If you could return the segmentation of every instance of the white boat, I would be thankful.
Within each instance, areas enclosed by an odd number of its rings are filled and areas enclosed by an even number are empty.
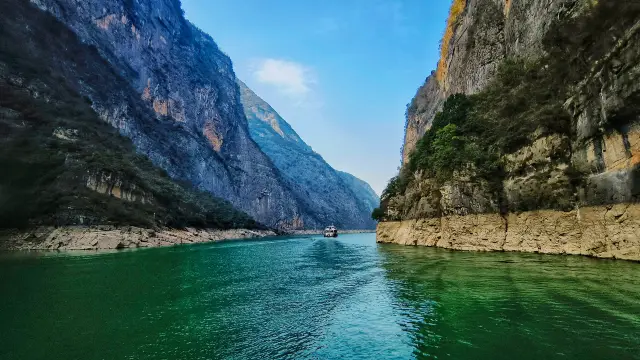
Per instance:
[[[336,237],[338,236],[338,232],[336,227],[332,225],[327,227],[324,230],[324,237]]]

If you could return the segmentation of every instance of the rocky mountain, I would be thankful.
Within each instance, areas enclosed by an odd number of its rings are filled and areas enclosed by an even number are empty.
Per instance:
[[[93,112],[103,121],[111,125],[123,136],[130,139],[136,152],[148,158],[156,166],[164,170],[171,179],[227,200],[234,206],[265,225],[283,229],[312,228],[322,226],[328,221],[342,219],[345,226],[366,227],[372,225],[364,216],[366,206],[359,203],[348,187],[336,184],[333,169],[315,175],[329,177],[331,186],[312,190],[293,181],[275,165],[251,137],[231,62],[210,37],[185,20],[179,0],[93,0],[80,2],[68,0],[46,0],[16,1],[3,0],[2,7],[28,25],[20,34],[12,34],[24,41],[29,56],[55,72],[74,93],[88,101]],[[325,194],[334,190],[340,194],[334,199],[348,202],[339,210],[333,210],[332,199]],[[320,169],[324,161],[301,144],[299,150],[308,152]],[[37,39],[44,35],[38,31],[48,32],[49,46],[43,46]],[[7,81],[15,76],[9,70],[2,73]],[[60,130],[75,133],[76,128]],[[344,220],[353,215],[354,220]]]
[[[550,27],[559,16],[570,16],[586,6],[589,0],[560,0],[556,1],[540,0],[453,0],[441,48],[441,56],[436,70],[431,73],[410,103],[407,113],[403,161],[408,161],[408,156],[415,148],[416,143],[430,126],[437,112],[441,110],[445,99],[457,93],[474,94],[484,88],[495,75],[501,63],[506,59],[517,57],[534,58],[544,51],[543,39]]]
[[[438,67],[426,80],[408,107],[402,171],[391,181],[382,198],[382,221],[378,228],[378,241],[472,250],[523,251],[580,254],[611,258],[640,259],[640,89],[640,2],[572,0],[454,0],[443,39]]]
[[[129,85],[98,52],[96,47],[82,43],[74,33],[52,16],[23,1],[3,1],[0,8],[0,166],[3,170],[0,176],[0,228],[33,228],[43,226],[88,225],[136,225],[148,228],[193,226],[213,228],[260,227],[247,214],[236,210],[227,202],[184,184],[172,180],[167,173],[136,152],[131,140],[120,135],[116,129],[104,120],[114,115],[100,115],[95,109],[106,111],[104,105],[120,103],[121,114],[113,118],[131,134],[136,130],[137,142],[150,148],[156,140],[166,147],[155,148],[160,154],[179,149],[179,144],[161,143],[169,138],[169,133],[180,133],[172,123],[156,118],[152,109],[144,107]],[[178,161],[185,157],[178,151],[168,161]],[[53,238],[52,245],[58,248],[62,240]],[[100,244],[90,241],[92,247]]]
[[[367,183],[346,173],[336,171],[318,154],[311,149],[273,108],[258,96],[242,82],[238,81],[245,113],[249,126],[250,135],[260,148],[274,163],[298,198],[305,199],[305,207],[323,223],[327,224],[331,223],[342,228],[357,229],[374,228],[375,224],[370,216],[373,209],[378,206],[379,200],[377,196]]]
[[[338,171],[338,174],[342,177],[343,181],[347,184],[358,198],[365,202],[370,216],[373,209],[379,206],[380,200],[379,196],[375,192],[368,183],[346,172]]]
[[[286,122],[281,121],[282,128],[290,138],[282,139],[282,151],[268,147],[268,143],[255,144],[242,104],[240,92],[231,62],[210,37],[185,20],[179,0],[93,0],[81,2],[66,0],[46,0],[16,1],[2,0],[3,16],[13,16],[4,22],[2,79],[7,90],[21,96],[24,90],[31,94],[30,107],[43,107],[52,99],[41,98],[43,93],[59,93],[56,103],[72,113],[72,106],[81,107],[88,118],[101,119],[98,123],[62,123],[50,121],[61,126],[42,137],[55,142],[92,143],[97,132],[110,140],[102,147],[88,147],[91,156],[103,155],[99,170],[87,165],[87,172],[62,166],[56,171],[72,173],[76,190],[96,192],[117,200],[112,207],[144,207],[150,198],[160,199],[160,185],[148,183],[152,178],[145,171],[162,173],[168,184],[179,186],[172,204],[180,204],[180,196],[213,199],[209,194],[228,201],[238,210],[238,220],[246,213],[266,226],[283,229],[317,228],[331,221],[342,227],[371,228],[369,201],[355,195],[349,182],[343,183],[340,176],[298,138]],[[109,220],[110,211],[96,212],[83,204],[55,224],[98,223]],[[207,205],[231,214],[226,202],[216,198],[212,204],[191,204],[200,210],[187,211],[190,224],[194,214],[209,219],[213,213],[207,210]],[[306,183],[294,173],[303,168],[282,168],[286,161],[298,161],[319,178]],[[141,216],[143,224],[162,223],[148,207]],[[27,220],[33,223],[51,222],[52,215]],[[19,112],[8,124],[19,122],[27,115]],[[126,141],[101,125],[109,123]],[[20,136],[11,128],[16,142],[30,132],[24,130]],[[31,74],[32,64],[46,73]],[[177,213],[166,203],[162,211]],[[25,29],[9,25],[24,22]],[[70,197],[74,190],[66,189],[63,194]],[[127,216],[118,216],[119,221],[127,222]],[[10,46],[14,43],[24,44],[23,48]],[[69,91],[52,91],[62,86]]]

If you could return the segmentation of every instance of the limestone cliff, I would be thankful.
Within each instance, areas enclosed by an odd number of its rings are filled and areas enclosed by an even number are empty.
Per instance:
[[[535,57],[542,51],[542,40],[553,21],[570,12],[577,13],[581,11],[589,0],[454,0],[441,47],[441,57],[437,67],[418,90],[409,107],[406,122],[405,142],[403,148],[403,162],[406,162],[416,143],[430,126],[436,113],[441,110],[442,104],[448,96],[458,93],[473,94],[484,88],[496,72],[500,63],[507,58],[516,56]]]
[[[637,209],[640,198],[640,85],[640,4],[633,2],[612,2],[525,0],[454,0],[442,46],[442,55],[437,69],[427,79],[408,107],[402,173],[382,200],[387,222],[379,223],[378,241],[428,245],[471,250],[514,250],[582,254],[640,260],[640,217]],[[476,161],[461,165],[446,179],[436,178],[424,169],[434,165],[431,157],[416,167],[412,158],[420,158],[419,141],[432,141],[445,133],[435,134],[430,130],[448,100],[458,93],[470,95],[472,125],[457,121],[455,109],[444,110],[463,131],[450,139],[460,140],[459,134],[465,131],[470,145],[484,144],[496,156],[489,171]],[[507,147],[472,138],[476,133],[491,138],[494,133],[518,136]],[[515,67],[505,66],[515,60],[534,65],[522,65],[524,76],[514,75]],[[537,91],[531,84],[547,84],[558,91]],[[486,154],[486,150],[471,146],[472,152]],[[502,123],[492,118],[506,119]],[[456,126],[447,129],[455,133]]]
[[[616,204],[618,205],[583,207],[567,212],[543,210],[533,212],[511,213],[506,216],[495,214],[456,215],[379,223],[377,231],[377,241],[383,243],[394,243],[406,245],[432,246],[458,250],[485,251],[520,251],[553,254],[570,254],[631,260],[640,260],[640,206],[636,204]]]
[[[192,186],[174,181],[163,170],[152,164],[147,157],[137,154],[131,140],[120,135],[115,128],[101,118],[91,105],[106,103],[112,96],[126,103],[127,98],[118,98],[129,90],[128,85],[99,54],[95,48],[82,43],[75,34],[52,16],[23,1],[0,0],[0,157],[0,228],[38,228],[42,226],[93,225],[134,225],[147,228],[192,226],[214,228],[261,227],[245,213],[236,210],[228,202],[196,189]],[[131,129],[147,123],[149,133],[166,131],[172,129],[161,122],[154,122],[153,109],[130,108],[132,118]],[[80,92],[97,99],[96,103]]]
[[[369,185],[349,174],[339,172],[334,169],[318,154],[311,149],[276,111],[242,82],[238,81],[251,136],[254,140],[280,171],[298,197],[305,200],[306,207],[318,219],[327,224],[334,224],[340,228],[353,229],[373,229],[375,224],[371,217],[372,210],[376,207],[379,200]]]
[[[82,44],[96,52],[102,59],[100,75],[75,70],[82,66],[74,54],[60,50],[66,45],[57,39],[58,49],[44,49],[42,56],[50,56],[63,77],[83,96],[87,97],[100,117],[133,141],[137,152],[146,156],[168,173],[171,178],[191,184],[199,189],[223,198],[264,224],[284,229],[310,227],[322,225],[278,170],[251,138],[231,61],[217,46],[210,37],[185,20],[179,0],[140,1],[108,0],[73,1],[69,0],[31,0],[34,8],[18,15],[28,24],[36,12],[44,11],[52,15],[74,33]],[[14,6],[8,1],[4,1],[3,7]],[[34,38],[41,34],[31,33]]]

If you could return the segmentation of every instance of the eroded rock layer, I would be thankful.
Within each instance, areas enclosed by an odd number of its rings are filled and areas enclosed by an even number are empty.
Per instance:
[[[226,200],[266,225],[283,229],[291,229],[324,226],[303,198],[294,192],[287,181],[251,138],[243,110],[231,60],[218,48],[212,38],[185,20],[179,0],[140,1],[108,0],[73,1],[69,0],[31,0],[34,8],[19,14],[27,24],[36,16],[37,8],[50,14],[75,33],[82,43],[98,52],[104,61],[96,69],[97,75],[76,71],[79,59],[69,52],[59,51],[42,55],[53,58],[56,65],[64,69],[61,74],[83,95],[91,100],[93,108],[103,120],[118,129],[120,133],[132,140],[138,152],[148,157],[174,179],[185,182]],[[94,178],[87,185],[104,191]]]
[[[410,245],[433,246],[457,250],[480,251],[521,251],[551,254],[570,254],[640,261],[640,204],[618,204],[616,205],[586,207],[567,212],[545,210],[510,214],[504,218],[498,214],[454,215],[442,217],[379,223],[377,231],[378,242]]]
[[[454,2],[438,68],[418,91],[408,110],[403,155],[404,189],[382,198],[386,221],[378,225],[378,241],[469,250],[532,251],[550,253],[582,254],[603,257],[640,260],[639,202],[640,194],[640,7],[637,3],[604,3],[576,0],[547,1],[543,0],[471,0]],[[567,78],[563,97],[555,100],[564,105],[557,121],[568,118],[569,128],[562,131],[534,130],[516,148],[499,154],[500,171],[494,178],[479,175],[473,163],[445,179],[437,179],[420,170],[408,174],[411,155],[422,136],[428,131],[447,98],[455,94],[483,94],[496,89],[493,82],[502,65],[512,59],[537,64],[543,75],[551,62],[558,64],[562,60],[550,59],[550,50],[563,44],[553,43],[557,36],[580,38],[566,47],[572,51],[566,59],[572,78]],[[503,105],[515,114],[522,110],[523,101],[505,98]],[[594,31],[594,24],[606,24]],[[579,67],[568,60],[582,62]],[[519,83],[512,88],[516,95]]]

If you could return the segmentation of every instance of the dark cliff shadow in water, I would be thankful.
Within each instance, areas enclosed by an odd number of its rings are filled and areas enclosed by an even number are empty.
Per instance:
[[[378,247],[382,258],[382,266],[395,294],[395,306],[404,317],[402,326],[411,336],[416,358],[489,359],[531,359],[552,358],[575,359],[626,359],[639,358],[640,340],[640,266],[634,263],[591,259],[587,258],[514,253],[481,253],[459,252],[430,248],[385,245]]]

